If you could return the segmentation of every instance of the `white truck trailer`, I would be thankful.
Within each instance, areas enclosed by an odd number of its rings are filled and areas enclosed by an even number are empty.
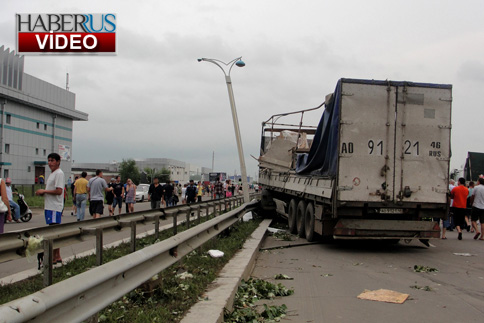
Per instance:
[[[446,218],[448,211],[447,200],[450,156],[452,85],[349,79],[340,79],[334,92],[326,97],[324,104],[324,111],[318,126],[306,125],[305,115],[312,109],[272,116],[262,126],[261,155],[259,159],[259,182],[263,187],[261,204],[264,210],[276,210],[287,217],[290,230],[311,242],[317,235],[342,239],[419,239],[440,238],[439,218]],[[282,119],[297,115],[299,124],[285,123]]]

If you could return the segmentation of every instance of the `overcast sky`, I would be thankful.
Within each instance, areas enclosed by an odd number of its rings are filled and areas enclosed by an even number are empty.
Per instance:
[[[323,1],[319,0],[309,1],[109,1],[33,1],[3,0],[0,6],[0,44],[15,49],[15,13],[117,13],[117,56],[26,57],[25,72],[65,88],[65,73],[70,73],[70,90],[76,94],[76,108],[89,114],[89,122],[74,122],[72,155],[75,162],[105,162],[127,158],[163,157],[176,159],[211,168],[213,150],[215,153],[215,171],[239,172],[239,164],[226,85],[222,72],[211,63],[197,63],[197,57],[216,58],[227,61],[242,55],[247,67],[233,69],[232,78],[249,176],[255,176],[257,163],[250,155],[259,156],[261,123],[274,114],[318,106],[341,77],[453,84],[452,168],[459,168],[464,164],[467,151],[484,151],[482,140],[484,73],[484,1]],[[313,124],[317,124],[321,115],[315,115]]]

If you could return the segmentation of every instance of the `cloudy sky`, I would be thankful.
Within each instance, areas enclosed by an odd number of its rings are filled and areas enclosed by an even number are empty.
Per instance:
[[[25,72],[65,88],[65,73],[70,73],[70,90],[76,94],[76,108],[89,114],[89,122],[75,122],[73,137],[73,159],[78,162],[105,162],[127,158],[166,157],[210,167],[212,162],[212,151],[215,151],[215,170],[232,173],[240,170],[226,85],[221,70],[209,63],[197,63],[197,57],[217,58],[226,61],[242,56],[247,65],[243,69],[233,68],[232,77],[248,172],[253,177],[258,165],[249,155],[259,155],[261,122],[278,113],[318,106],[334,88],[339,77],[453,84],[452,168],[459,168],[464,164],[467,151],[484,151],[482,141],[484,113],[481,95],[484,89],[484,1],[418,1],[414,0],[296,1],[115,1],[34,1],[2,0],[0,15],[0,44],[15,49],[15,13],[117,13],[117,56],[26,57]],[[319,119],[320,114],[313,116],[315,125]]]

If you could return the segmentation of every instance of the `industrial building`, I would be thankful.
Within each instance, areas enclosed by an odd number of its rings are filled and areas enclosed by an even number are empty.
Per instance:
[[[67,178],[71,175],[73,121],[88,121],[88,114],[75,109],[75,94],[69,91],[30,75],[24,72],[24,57],[0,46],[0,106],[1,110],[0,123],[0,177],[11,177],[14,184],[34,184],[42,175],[45,179],[51,173],[47,165],[47,155],[55,151],[61,155],[61,167]]]

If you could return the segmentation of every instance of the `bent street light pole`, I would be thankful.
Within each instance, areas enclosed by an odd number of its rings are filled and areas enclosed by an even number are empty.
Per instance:
[[[243,149],[241,138],[240,129],[236,109],[235,102],[230,74],[231,70],[234,65],[241,67],[245,66],[245,63],[241,60],[241,56],[227,63],[221,61],[216,59],[201,58],[197,60],[200,62],[204,61],[212,63],[218,66],[224,73],[228,91],[231,108],[238,151],[241,172],[244,201],[246,203],[250,202],[248,185],[247,178],[247,174]],[[225,68],[228,68],[228,72],[227,72]]]

